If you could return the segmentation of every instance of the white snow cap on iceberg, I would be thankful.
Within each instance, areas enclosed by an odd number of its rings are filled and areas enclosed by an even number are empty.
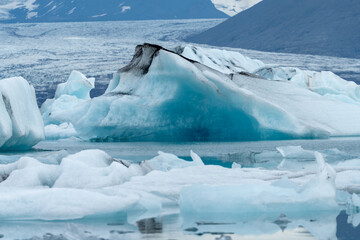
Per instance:
[[[5,150],[9,149],[14,150],[19,150],[28,149],[43,139],[44,139],[44,125],[37,104],[34,88],[24,79],[20,77],[15,77],[6,79],[0,80],[0,149]]]

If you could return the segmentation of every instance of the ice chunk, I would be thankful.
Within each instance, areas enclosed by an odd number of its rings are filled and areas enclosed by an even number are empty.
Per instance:
[[[231,51],[209,48],[205,48],[189,45],[184,46],[186,47],[177,47],[176,51],[183,56],[190,59],[201,63],[213,69],[221,72],[227,74],[242,72],[249,72],[251,73],[265,66],[265,64],[258,60],[254,60],[239,53],[240,52]]]
[[[285,147],[276,147],[277,151],[282,155],[283,159],[277,168],[279,169],[298,170],[302,170],[306,169],[307,170],[316,169],[316,163],[317,165],[316,157],[317,153],[314,151],[304,149],[300,146],[287,146]],[[319,151],[324,159],[329,163],[335,164],[336,163],[339,168],[349,164],[353,161],[344,161],[355,157],[342,151],[335,148],[336,149],[327,149]]]
[[[41,113],[44,120],[45,125],[47,125],[54,124],[59,125],[63,123],[62,116],[67,114],[69,110],[73,109],[82,103],[86,101],[82,99],[78,99],[77,97],[69,95],[61,95],[59,98],[49,99],[46,100],[41,107]]]
[[[90,92],[95,86],[95,79],[93,78],[88,78],[80,72],[78,71],[72,71],[67,81],[67,82],[58,85],[56,90],[55,97],[56,98],[58,98],[63,95],[69,95],[74,96],[79,99],[83,99],[86,100],[90,99]]]
[[[305,150],[300,146],[288,146],[284,147],[277,147],[276,149],[280,152],[283,157],[288,159],[291,158],[295,158],[298,160],[315,160],[315,152],[307,150]]]
[[[249,181],[238,184],[218,186],[196,185],[183,188],[180,194],[180,205],[182,213],[186,215],[195,213],[206,214],[222,213],[233,214],[239,213],[244,214],[264,212],[287,213],[297,212],[304,208],[308,211],[336,211],[338,207],[336,200],[336,190],[335,183],[336,173],[332,167],[327,164],[320,153],[316,153],[318,168],[318,174],[303,186],[297,186],[288,179],[284,178],[280,181],[271,184],[258,180]]]
[[[191,150],[190,153],[190,155],[194,163],[195,164],[199,166],[204,166],[204,164],[201,158],[195,153]]]
[[[40,188],[30,189],[6,188],[0,188],[0,195],[1,193],[0,203],[2,207],[0,214],[0,219],[29,219],[58,220],[82,218],[85,216],[108,214],[112,214],[118,212],[129,209],[138,202],[139,196],[129,192],[125,194],[109,195],[104,194],[94,191],[80,189],[58,188],[44,189]]]
[[[359,104],[360,100],[360,87],[356,83],[349,81],[343,79],[331,72],[327,71],[318,72],[305,70],[301,70],[297,68],[285,67],[266,67],[257,70],[255,74],[259,75],[267,79],[274,80],[279,80],[290,81],[296,84],[301,87],[306,88],[310,90],[319,94],[335,100],[344,102],[349,103]]]
[[[74,188],[97,188],[116,185],[120,184],[128,180],[133,176],[136,175],[136,171],[132,172],[132,169],[125,166],[120,162],[115,161],[108,155],[105,152],[97,150],[86,150],[64,158],[59,166],[60,174],[52,187],[59,188],[69,187]]]
[[[44,139],[44,125],[37,105],[34,88],[28,84],[26,80],[20,77],[6,79],[0,80],[0,150],[19,150],[28,149],[43,139]]]
[[[64,105],[53,102],[52,106],[58,105],[59,111],[43,111],[44,119],[50,118],[49,124],[55,120],[72,123],[76,130],[82,138],[110,141],[186,141],[203,140],[207,141],[224,140],[251,140],[274,139],[307,138],[350,135],[360,134],[360,122],[353,120],[360,118],[360,105],[346,103],[319,95],[290,81],[270,81],[244,73],[227,75],[217,71],[156,45],[144,44],[136,48],[136,53],[130,64],[121,69],[115,75],[104,95],[84,102],[77,103],[69,98]]]
[[[136,179],[133,187],[131,179],[136,176],[140,177],[152,171],[157,183],[161,172],[204,165],[199,157],[192,152],[195,161],[191,162],[180,159],[173,155],[159,152],[159,156],[139,164],[125,164],[124,161],[114,159],[104,152],[99,150],[86,150],[75,154],[66,156],[57,164],[52,162],[47,164],[30,157],[24,157],[13,163],[0,165],[0,204],[11,207],[0,211],[0,218],[5,219],[70,219],[99,214],[114,214],[119,211],[127,212],[134,210],[141,212],[160,210],[162,201],[160,197],[154,195],[148,186],[149,191],[141,188],[147,186],[143,181],[150,183],[152,181],[142,179],[141,187],[136,187]],[[92,198],[86,203],[82,203],[87,197]],[[24,211],[18,210],[26,207]]]
[[[127,161],[113,158],[101,150],[86,150],[69,156],[66,152],[53,152],[54,156],[41,155],[30,157],[24,157],[13,163],[0,165],[0,206],[0,219],[70,219],[88,217],[99,217],[112,214],[127,213],[132,222],[145,217],[155,216],[170,211],[178,211],[179,204],[183,212],[198,213],[225,213],[225,216],[234,216],[249,220],[266,213],[267,218],[271,217],[275,221],[281,213],[285,213],[290,219],[305,215],[308,220],[313,216],[319,217],[321,211],[338,211],[339,207],[336,196],[336,188],[344,188],[360,183],[360,180],[348,181],[349,170],[342,169],[337,175],[330,166],[318,155],[318,171],[290,171],[270,170],[259,168],[226,168],[219,166],[203,165],[200,157],[191,152],[194,161],[185,161],[171,154],[160,152],[158,156],[144,162],[131,164]],[[353,170],[354,174],[360,175],[358,170]],[[43,158],[52,158],[47,163]]]
[[[149,171],[155,170],[164,171],[168,171],[175,168],[183,168],[191,166],[204,166],[204,164],[201,159],[197,154],[192,151],[190,153],[193,160],[192,162],[187,161],[180,159],[176,156],[172,154],[166,153],[159,151],[158,156],[150,160],[145,161],[140,165]]]
[[[71,123],[65,123],[67,122],[63,123],[59,124],[61,125],[50,124],[45,126],[45,135],[46,139],[51,140],[64,139],[74,137],[76,137],[78,134]]]
[[[348,198],[347,214],[349,215],[348,219],[348,223],[350,223],[352,224],[354,228],[359,226],[360,224],[360,196],[354,193]]]
[[[239,164],[235,162],[233,162],[232,166],[233,170],[235,168],[240,168],[243,167]]]
[[[241,214],[247,214],[261,212],[274,212],[279,214],[284,212],[288,213],[301,211],[302,208],[308,211],[330,211],[339,209],[334,198],[333,191],[329,194],[319,186],[312,190],[305,190],[299,193],[293,189],[278,187],[266,184],[256,183],[248,184],[244,185],[235,185],[215,186],[195,185],[184,188],[181,192],[181,198],[180,203],[181,211],[185,214],[193,214],[197,213],[212,214],[218,213]]]
[[[23,157],[16,162],[11,164],[5,165],[0,165],[0,187],[20,187],[49,186],[53,185],[59,173],[56,165],[49,165],[40,163],[39,161],[33,158],[27,157]]]
[[[72,71],[67,82],[59,84],[56,90],[55,97],[52,99],[47,99],[41,107],[41,112],[46,126],[45,129],[45,135],[47,139],[56,139],[67,138],[73,136],[78,135],[71,123],[62,121],[62,116],[66,115],[67,111],[73,109],[80,104],[90,99],[90,92],[95,86],[95,78],[87,78],[81,73],[77,71]]]

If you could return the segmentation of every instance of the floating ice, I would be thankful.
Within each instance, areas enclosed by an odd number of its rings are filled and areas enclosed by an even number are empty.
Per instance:
[[[360,86],[353,82],[344,80],[338,76],[331,72],[327,71],[318,72],[306,70],[301,70],[297,68],[285,67],[265,67],[254,72],[256,74],[270,80],[281,80],[290,81],[296,84],[301,87],[306,88],[321,95],[331,99],[348,103],[359,104],[360,102]]]
[[[250,140],[307,138],[352,135],[360,134],[360,113],[360,104],[346,103],[341,100],[335,100],[315,93],[290,81],[271,81],[244,72],[227,75],[156,45],[144,44],[136,48],[136,52],[130,64],[119,70],[115,75],[104,95],[87,101],[68,95],[51,103],[47,102],[43,105],[42,110],[45,122],[58,124],[62,122],[72,123],[81,138],[105,141],[187,141],[202,140],[206,141],[225,140]],[[254,69],[262,64],[249,59],[249,66],[245,66],[248,59],[238,55],[239,62],[230,63],[237,54],[222,53],[212,50],[207,54],[203,53],[193,57],[202,57],[204,62],[214,60],[214,68],[223,68],[227,63],[232,64],[229,68],[243,68]]]
[[[58,125],[54,124],[50,124],[45,126],[45,136],[47,140],[68,139],[66,138],[76,137],[78,134],[71,123],[67,123],[65,122]]]
[[[160,197],[152,196],[151,191],[135,187],[129,187],[124,183],[130,182],[133,177],[140,177],[152,172],[156,175],[161,172],[197,166],[203,166],[202,160],[195,153],[190,152],[195,161],[186,161],[178,158],[174,155],[160,152],[158,156],[138,164],[131,164],[126,161],[114,159],[104,152],[99,150],[87,150],[71,155],[62,154],[63,158],[57,163],[51,160],[47,164],[32,157],[23,157],[13,163],[0,165],[0,203],[4,206],[12,205],[0,212],[0,218],[5,219],[71,219],[94,215],[129,211],[133,210],[142,211],[160,210],[162,201]],[[84,205],[80,201],[86,201],[87,196],[92,199]],[[61,153],[55,153],[55,159]],[[110,204],[107,206],[102,206],[105,202]],[[28,208],[27,210],[19,211],[23,208]]]
[[[86,78],[86,76],[81,73],[77,71],[72,71],[67,82],[58,85],[56,90],[55,97],[55,98],[59,98],[63,95],[69,95],[74,96],[79,99],[82,99],[86,100],[90,99],[90,92],[95,86],[95,79],[93,78]]]
[[[71,123],[62,121],[62,116],[66,115],[67,111],[73,109],[80,104],[90,99],[90,92],[95,86],[95,78],[87,78],[81,73],[77,71],[72,71],[67,82],[58,85],[56,91],[54,99],[47,99],[43,104],[41,108],[41,112],[45,123],[45,135],[46,139],[53,140],[78,136],[78,134]]]
[[[129,213],[128,217],[135,221],[141,216],[155,216],[180,206],[182,213],[211,213],[225,213],[229,216],[241,212],[241,216],[248,216],[260,214],[266,212],[271,216],[278,217],[282,212],[293,218],[305,213],[304,208],[309,214],[324,211],[335,211],[339,210],[336,194],[337,189],[345,189],[350,186],[360,185],[360,179],[349,179],[347,174],[352,173],[359,175],[360,169],[353,169],[349,170],[332,167],[325,162],[321,155],[317,154],[318,170],[287,171],[271,170],[256,168],[224,168],[220,166],[204,166],[200,157],[191,152],[193,161],[185,161],[171,154],[159,152],[158,156],[138,164],[132,164],[127,161],[113,158],[101,150],[86,150],[69,156],[66,152],[56,152],[54,157],[48,156],[49,162],[44,161],[44,156],[38,159],[30,156],[23,157],[16,161],[9,164],[0,164],[0,204],[5,207],[0,209],[0,219],[71,219],[91,217],[98,217],[108,214]]]
[[[246,219],[265,213],[272,216],[285,213],[293,217],[298,217],[300,212],[315,213],[319,214],[323,211],[337,211],[339,207],[336,201],[336,188],[335,183],[336,173],[334,169],[326,163],[320,153],[316,153],[318,168],[318,173],[303,185],[299,185],[290,180],[287,176],[279,180],[271,182],[258,179],[244,179],[240,182],[230,184],[215,186],[201,184],[184,187],[180,193],[180,204],[181,212],[185,217],[190,219],[194,216],[201,219],[211,217],[219,214],[236,217],[237,216],[246,216]]]
[[[44,138],[44,124],[37,106],[34,88],[28,84],[26,80],[20,77],[6,79],[0,80],[0,150],[21,150],[30,148]]]

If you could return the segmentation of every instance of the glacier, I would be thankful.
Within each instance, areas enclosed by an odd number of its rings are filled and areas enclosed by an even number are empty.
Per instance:
[[[203,48],[191,46],[179,47],[173,51],[154,44],[144,44],[137,47],[133,58],[129,64],[118,71],[110,82],[104,95],[91,99],[81,97],[61,91],[62,87],[58,88],[55,99],[46,101],[41,108],[45,123],[58,125],[66,122],[72,137],[75,131],[80,138],[98,141],[234,141],[309,138],[324,138],[332,136],[352,136],[360,134],[360,106],[358,102],[359,87],[354,83],[350,83],[329,72],[318,73],[300,70],[290,78],[281,78],[281,74],[273,75],[269,74],[269,69],[273,72],[278,72],[277,67],[270,68],[260,61],[250,59],[236,52]],[[59,135],[52,126],[54,138]],[[293,69],[284,69],[292,74]],[[83,89],[86,93],[90,88]]]
[[[20,77],[15,77],[1,80],[0,81],[0,150],[25,150],[30,148],[39,142],[44,139],[44,124],[37,105],[34,88],[24,79]]]

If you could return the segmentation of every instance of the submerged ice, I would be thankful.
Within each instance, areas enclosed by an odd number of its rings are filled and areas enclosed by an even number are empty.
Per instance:
[[[359,90],[356,84],[347,82],[333,74],[325,72],[319,73],[298,70],[284,69],[285,73],[271,74],[280,71],[276,68],[267,68],[262,62],[250,59],[238,53],[220,50],[188,46],[171,51],[155,45],[145,44],[137,47],[132,61],[115,74],[104,95],[89,100],[87,94],[93,84],[79,73],[70,77],[65,86],[80,86],[75,95],[71,87],[59,86],[55,99],[49,100],[41,107],[45,124],[54,124],[47,128],[49,138],[61,138],[60,131],[66,128],[69,136],[77,135],[85,139],[93,139],[101,141],[187,141],[258,140],[302,138],[320,138],[332,136],[360,135],[360,105],[358,101]],[[78,95],[83,93],[86,97]]]

